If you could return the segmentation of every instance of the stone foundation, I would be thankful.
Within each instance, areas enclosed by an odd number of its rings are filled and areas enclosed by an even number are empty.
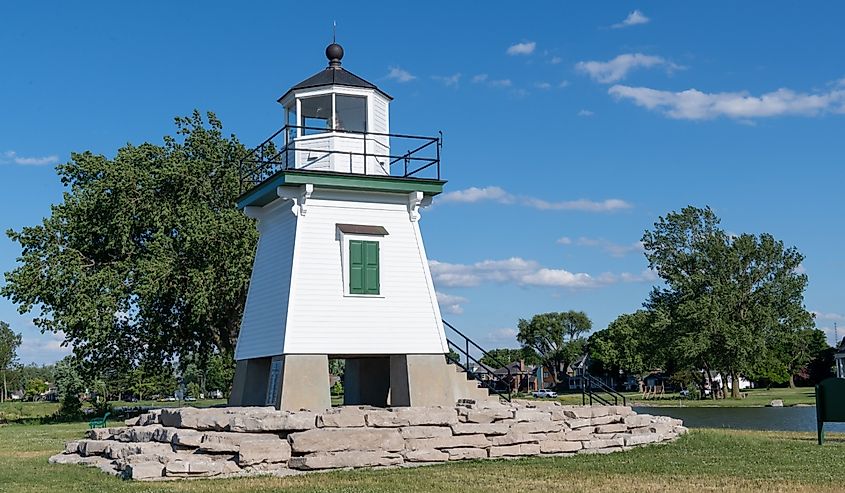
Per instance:
[[[284,475],[327,469],[420,465],[458,460],[506,458],[526,456],[566,456],[578,453],[606,453],[627,450],[634,447],[671,441],[688,431],[679,419],[635,413],[626,406],[563,406],[555,402],[523,401],[504,403],[469,401],[454,407],[406,407],[390,409],[349,406],[318,412],[303,411],[289,412],[257,407],[196,409],[184,408],[157,410],[127,421],[125,427],[89,430],[83,440],[68,442],[64,452],[50,458],[51,463],[89,465],[128,479],[147,480],[207,477],[229,477],[265,474]]]

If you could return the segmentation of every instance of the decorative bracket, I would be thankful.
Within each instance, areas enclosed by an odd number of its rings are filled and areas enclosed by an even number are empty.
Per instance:
[[[277,196],[282,199],[292,201],[291,210],[295,216],[306,215],[306,204],[313,193],[314,188],[313,184],[305,184],[297,189],[281,186],[277,187]]]
[[[408,209],[410,220],[413,222],[417,222],[420,217],[419,210],[421,207],[425,207],[431,204],[431,197],[426,197],[423,192],[419,191],[408,193]]]

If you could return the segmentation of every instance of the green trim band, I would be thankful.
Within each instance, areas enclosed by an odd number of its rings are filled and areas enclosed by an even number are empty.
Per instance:
[[[321,171],[287,170],[281,170],[258,185],[240,196],[237,201],[237,207],[241,209],[248,206],[265,206],[277,198],[276,190],[277,186],[312,184],[317,187],[370,191],[406,193],[418,191],[422,192],[427,196],[434,196],[440,194],[446,181],[432,179],[352,174]]]

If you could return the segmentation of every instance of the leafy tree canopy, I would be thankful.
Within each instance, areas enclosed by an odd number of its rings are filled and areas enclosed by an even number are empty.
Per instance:
[[[518,323],[519,332],[516,339],[526,348],[534,352],[542,363],[552,374],[556,383],[560,382],[566,367],[581,355],[584,348],[584,340],[582,336],[591,330],[592,322],[584,312],[579,311],[555,312],[534,315],[530,320],[520,319]]]
[[[190,117],[176,118],[176,136],[165,136],[163,145],[127,144],[111,159],[91,152],[73,153],[70,162],[57,166],[57,173],[66,189],[62,200],[40,224],[6,234],[22,248],[16,269],[6,273],[6,284],[0,292],[18,305],[20,313],[41,310],[35,324],[44,331],[63,332],[78,358],[92,369],[130,367],[141,363],[160,366],[189,354],[210,355],[216,350],[231,354],[234,348],[258,234],[252,221],[237,210],[234,203],[239,193],[238,160],[244,149],[234,136],[223,137],[221,122],[209,112],[206,122],[196,110]]]

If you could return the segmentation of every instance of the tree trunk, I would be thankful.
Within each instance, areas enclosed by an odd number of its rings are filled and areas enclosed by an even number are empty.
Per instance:
[[[796,387],[793,374],[790,374],[789,379],[789,388],[792,389],[796,388]]]
[[[729,391],[727,375],[723,373],[722,374],[722,398],[725,399],[727,398]]]
[[[3,373],[3,389],[2,398],[0,398],[0,402],[5,402],[7,398],[7,384],[6,375],[6,371],[4,368]]]
[[[716,391],[710,370],[709,366],[705,362],[703,366],[704,366],[707,383],[709,384],[710,392],[710,398],[715,400],[716,396]]]
[[[741,397],[740,392],[740,387],[739,376],[737,373],[733,372],[731,375],[732,378],[731,393],[732,398],[738,399]]]

